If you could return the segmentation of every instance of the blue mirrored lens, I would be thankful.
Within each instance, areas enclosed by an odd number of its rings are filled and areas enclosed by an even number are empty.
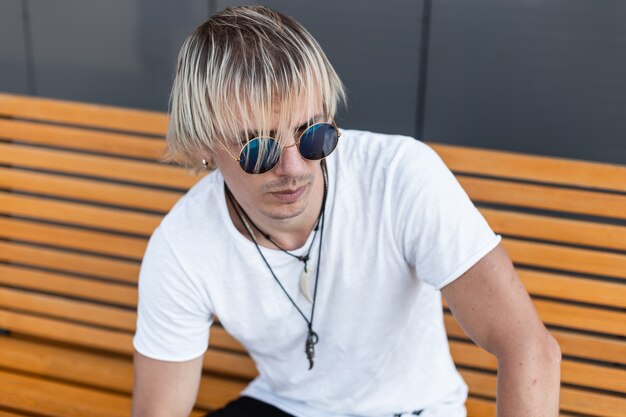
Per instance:
[[[280,154],[280,150],[278,142],[271,138],[255,138],[248,142],[241,151],[240,158],[240,165],[243,170],[248,173],[260,174],[268,171],[274,167],[278,161]]]
[[[300,140],[299,150],[304,158],[312,160],[319,160],[329,155],[336,148],[338,141],[338,134],[336,129],[333,125],[326,123],[321,123],[309,127],[303,134]]]

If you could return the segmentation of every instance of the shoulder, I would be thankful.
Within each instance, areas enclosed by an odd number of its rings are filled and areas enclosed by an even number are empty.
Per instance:
[[[414,174],[424,168],[440,162],[440,158],[428,144],[413,137],[405,135],[381,133],[354,129],[342,129],[341,146],[339,154],[339,163],[343,168],[356,169],[366,169],[374,175],[380,173],[401,175],[408,169]]]
[[[218,198],[221,184],[219,171],[214,171],[199,179],[194,185],[178,198],[170,209],[162,218],[159,225],[164,231],[173,246],[187,246],[201,234],[210,233],[212,228],[219,216]]]

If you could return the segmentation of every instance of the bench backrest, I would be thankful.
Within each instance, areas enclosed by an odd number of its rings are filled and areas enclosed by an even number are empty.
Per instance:
[[[8,331],[11,337],[0,337],[0,366],[13,366],[24,372],[35,372],[37,352],[31,348],[26,354],[22,340],[34,340],[59,347],[70,346],[123,359],[116,377],[101,373],[86,377],[84,370],[99,368],[94,356],[84,356],[82,367],[63,377],[93,386],[131,393],[133,372],[129,366],[136,315],[138,271],[149,235],[180,196],[200,178],[187,175],[182,169],[156,162],[163,150],[167,117],[162,113],[0,94],[0,328]],[[503,242],[541,317],[560,344],[563,354],[561,405],[562,412],[618,417],[626,408],[626,178],[624,166],[534,156],[429,143],[441,155],[496,232],[503,235]],[[197,404],[210,409],[235,396],[257,372],[246,351],[217,324],[211,329],[211,343],[204,360],[204,373]],[[444,311],[453,359],[470,387],[468,416],[495,416],[496,358],[472,343],[445,306]],[[20,360],[29,354],[32,361]]]
[[[503,235],[503,243],[543,322],[560,344],[563,357],[562,366],[561,411],[601,416],[624,416],[626,406],[626,166],[528,155],[455,146],[433,144],[434,149],[440,154],[495,231]],[[475,395],[494,397],[496,362],[494,357],[471,343],[445,307],[446,325],[455,362]],[[476,400],[475,415],[495,415],[494,403]],[[478,409],[479,401],[485,406]]]

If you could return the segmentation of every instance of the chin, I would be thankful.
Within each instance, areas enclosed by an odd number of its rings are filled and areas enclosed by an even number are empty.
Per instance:
[[[299,201],[292,204],[280,204],[274,205],[267,207],[262,211],[264,215],[270,218],[277,220],[283,220],[290,219],[296,217],[300,215],[305,211],[308,201]]]
[[[259,211],[266,217],[276,220],[287,220],[298,216],[304,213],[309,203],[310,195],[310,189],[307,189],[303,195],[296,201],[292,203],[286,203],[277,201],[271,196],[269,196],[269,203],[259,206]]]

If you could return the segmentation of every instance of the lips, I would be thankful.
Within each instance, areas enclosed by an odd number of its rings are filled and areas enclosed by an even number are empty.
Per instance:
[[[300,187],[299,188],[286,190],[276,191],[273,193],[288,194],[293,194],[302,189],[304,186]]]
[[[306,185],[296,189],[291,189],[283,190],[270,193],[273,195],[280,201],[287,204],[296,202],[303,194],[306,188]]]

